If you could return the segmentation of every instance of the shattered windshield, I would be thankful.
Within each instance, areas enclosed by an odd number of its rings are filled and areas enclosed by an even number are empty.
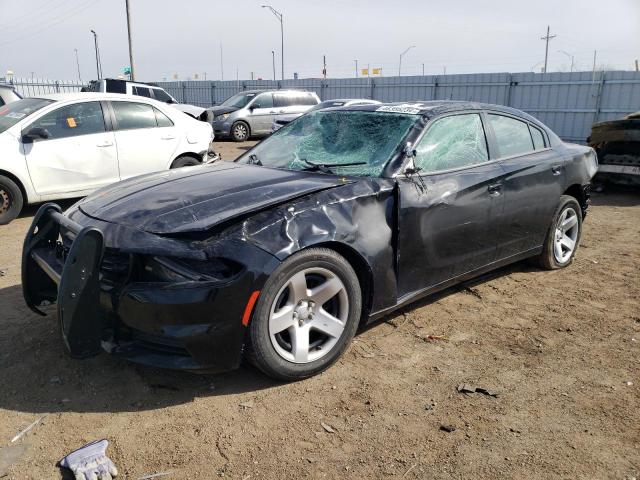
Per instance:
[[[386,164],[401,145],[403,140],[419,117],[415,115],[370,111],[316,111],[303,116],[277,131],[239,159],[239,162],[293,170],[314,170],[343,175],[368,176],[379,177]]]
[[[229,98],[222,102],[221,106],[226,106],[231,107],[242,108],[248,104],[256,95],[255,93],[245,93],[243,94],[237,94]]]

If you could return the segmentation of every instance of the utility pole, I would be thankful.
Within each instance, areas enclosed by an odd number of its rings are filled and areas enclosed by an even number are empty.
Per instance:
[[[207,72],[203,72],[204,79],[206,82],[207,78]]]
[[[130,66],[129,64],[130,70],[130,80],[135,81],[133,50],[132,43],[131,26],[130,9],[129,0],[125,0],[126,10],[127,25],[128,37],[128,43]]]
[[[274,82],[276,81],[276,77],[275,62],[275,54],[274,50],[271,51],[272,55],[272,62],[273,74],[273,78]]]
[[[596,64],[597,54],[597,50],[594,50],[593,63],[592,78],[592,82],[596,81],[595,80]]]
[[[220,62],[221,76],[221,80],[224,81],[224,77],[223,60],[223,51],[222,44],[220,44]]]
[[[99,77],[96,79],[100,80],[102,76],[101,73],[99,57],[98,43],[97,38],[97,34],[94,30],[90,30],[94,37],[94,44],[96,60],[97,77]]]
[[[402,60],[403,56],[411,49],[415,47],[414,45],[410,46],[405,50],[405,51],[400,54],[399,59],[398,76],[401,76],[401,72]]]
[[[640,71],[639,66],[639,61],[637,58],[635,61],[635,69],[636,71]]]
[[[422,63],[422,76],[426,75],[425,74],[425,65],[426,64]]]
[[[326,55],[323,55],[323,76],[325,80],[327,78],[326,65]]]
[[[354,60],[355,64],[355,78],[358,78],[358,60],[356,60],[358,59]]]
[[[283,24],[283,14],[275,9],[269,5],[262,5],[262,8],[268,8],[280,22],[281,30],[281,70],[282,80],[284,80],[284,47]]]
[[[74,49],[77,66],[78,78],[80,83],[82,83],[81,75],[80,71],[78,55],[78,50],[76,49]]]
[[[546,44],[545,51],[544,72],[542,73],[547,73],[548,57],[548,53],[549,41],[557,36],[555,35],[550,35],[550,26],[547,27],[547,32],[546,36],[542,37],[541,36],[541,40],[545,40]]]

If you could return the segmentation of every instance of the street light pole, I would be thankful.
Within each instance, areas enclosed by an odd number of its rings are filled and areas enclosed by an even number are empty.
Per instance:
[[[281,70],[282,80],[284,80],[284,47],[283,24],[283,14],[276,10],[270,5],[262,5],[262,8],[268,8],[280,22],[281,30]]]
[[[130,64],[130,80],[135,81],[134,65],[133,54],[132,39],[131,30],[131,26],[130,9],[129,0],[125,0],[126,8],[127,27],[128,33],[128,44]]]
[[[402,60],[403,56],[411,49],[416,47],[413,45],[411,46],[409,46],[405,51],[401,53],[399,57],[399,61],[398,76],[401,76],[401,72]]]
[[[77,66],[77,67],[79,82],[82,83],[81,75],[80,71],[78,55],[78,50],[76,49],[74,49]]]
[[[101,79],[101,75],[99,58],[98,47],[97,34],[94,30],[90,30],[94,37],[94,44],[96,60],[96,63],[97,75],[99,81]]]
[[[570,72],[572,72],[574,67],[574,55],[571,54],[563,50],[558,50],[558,52],[563,54],[571,58]]]
[[[358,60],[356,59],[354,60],[355,64],[355,78],[358,78]]]

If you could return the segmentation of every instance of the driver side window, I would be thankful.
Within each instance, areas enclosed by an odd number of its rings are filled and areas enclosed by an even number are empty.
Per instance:
[[[254,108],[273,108],[273,97],[271,93],[264,93],[259,95],[256,99],[253,104]]]
[[[489,158],[485,134],[479,113],[448,116],[437,120],[431,125],[425,135],[416,147],[416,156],[414,160],[414,165],[421,169],[421,173],[427,173],[463,167],[488,161]]]

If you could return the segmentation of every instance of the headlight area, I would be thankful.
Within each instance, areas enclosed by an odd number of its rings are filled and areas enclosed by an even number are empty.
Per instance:
[[[214,118],[214,121],[222,121],[226,120],[229,116],[230,115],[229,113],[225,113],[225,114],[216,115]]]
[[[142,282],[168,282],[172,283],[195,282],[217,282],[224,283],[234,280],[245,270],[244,266],[232,260],[223,258],[212,258],[204,261],[155,256],[142,256],[139,260],[141,267],[137,273],[135,280]]]

